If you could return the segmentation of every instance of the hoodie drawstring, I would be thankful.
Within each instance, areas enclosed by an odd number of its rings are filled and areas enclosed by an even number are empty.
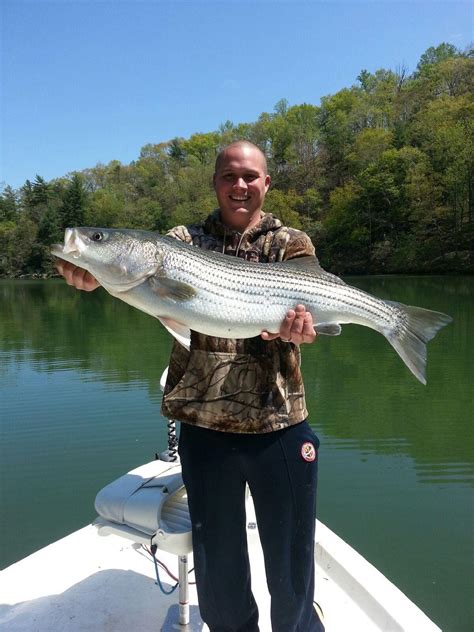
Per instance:
[[[243,239],[248,229],[245,229],[241,235],[238,243],[236,251],[234,256],[238,258],[238,256]],[[226,241],[227,235],[227,230],[224,226],[224,233],[222,249],[222,254],[225,254]]]

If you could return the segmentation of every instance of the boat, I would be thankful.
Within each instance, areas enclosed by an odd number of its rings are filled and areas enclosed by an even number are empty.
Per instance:
[[[201,620],[193,577],[191,526],[179,462],[159,459],[132,470],[101,490],[96,498],[97,518],[94,522],[24,558],[0,572],[0,629],[10,632],[81,632],[85,631],[138,632],[204,632],[209,629]],[[323,610],[326,632],[345,632],[349,629],[359,632],[440,632],[439,628],[404,594],[371,564],[321,522],[316,519],[315,561],[316,565],[315,599]],[[252,577],[252,589],[259,605],[261,632],[271,632],[269,595],[266,586],[263,558],[251,495],[247,493],[247,531]]]

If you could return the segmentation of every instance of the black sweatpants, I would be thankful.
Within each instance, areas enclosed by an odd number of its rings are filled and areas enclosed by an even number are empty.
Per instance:
[[[249,484],[255,506],[260,538],[264,554],[267,583],[271,598],[272,632],[320,632],[324,630],[313,608],[314,588],[314,534],[317,480],[317,450],[320,442],[306,421],[282,430],[258,435],[239,434],[219,432],[181,423],[179,447],[184,482],[186,486],[193,531],[194,560],[200,611],[211,632],[258,632],[258,609],[250,587],[250,571],[246,535],[245,502],[245,484]]]

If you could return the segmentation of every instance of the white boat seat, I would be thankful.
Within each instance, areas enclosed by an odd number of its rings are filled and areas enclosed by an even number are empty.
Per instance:
[[[186,555],[192,551],[191,521],[189,515],[186,490],[182,480],[180,463],[155,460],[133,470],[104,487],[96,496],[95,507],[99,517],[94,523],[102,535],[114,533],[143,544],[156,544],[159,549],[178,555]]]

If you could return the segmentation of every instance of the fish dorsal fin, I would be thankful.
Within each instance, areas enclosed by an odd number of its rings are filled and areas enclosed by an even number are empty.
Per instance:
[[[316,256],[310,255],[287,260],[283,262],[286,265],[292,266],[298,269],[313,273],[334,283],[345,285],[344,281],[338,277],[324,270],[321,266]]]
[[[315,256],[307,255],[309,256],[300,257],[283,261],[284,264],[296,268],[306,271],[312,272],[316,274],[320,274],[325,271],[321,267],[318,260]]]
[[[170,298],[178,302],[184,302],[192,299],[196,295],[196,291],[191,285],[165,277],[163,276],[155,275],[149,278],[149,284],[152,291],[162,298]]]

